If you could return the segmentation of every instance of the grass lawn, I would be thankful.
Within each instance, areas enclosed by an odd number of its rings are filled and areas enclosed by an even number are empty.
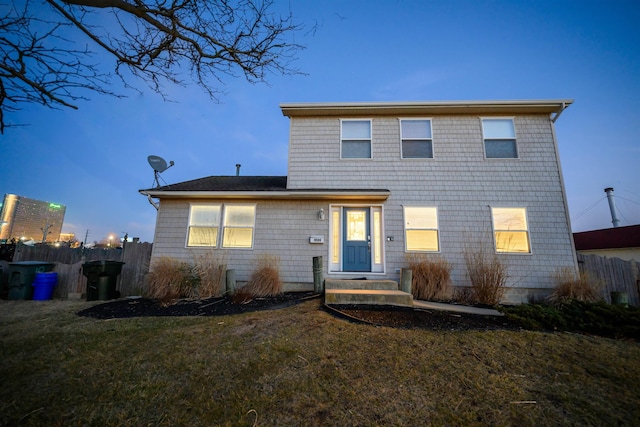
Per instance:
[[[54,426],[87,425],[103,426],[326,425],[553,425],[640,425],[640,343],[574,334],[525,331],[475,331],[453,332],[383,328],[351,323],[321,311],[319,300],[311,300],[286,309],[217,317],[157,317],[105,320],[78,317],[73,313],[96,303],[90,302],[50,301],[0,301],[0,425]]]

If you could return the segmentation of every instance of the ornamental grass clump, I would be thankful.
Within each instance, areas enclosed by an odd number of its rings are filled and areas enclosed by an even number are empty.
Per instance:
[[[280,278],[279,267],[279,257],[271,255],[263,255],[258,261],[256,269],[251,275],[246,285],[237,291],[233,298],[234,302],[241,303],[249,301],[255,297],[266,297],[278,295],[282,293],[282,282]]]
[[[500,260],[496,254],[488,254],[481,246],[480,249],[465,249],[464,256],[467,272],[471,282],[472,297],[475,303],[483,304],[493,306],[499,304],[506,292],[507,288],[506,283],[508,278],[507,271],[507,266]]]
[[[411,254],[407,256],[408,267],[412,272],[412,294],[415,299],[424,300],[448,300],[452,297],[451,274],[452,265],[443,258],[429,257],[423,254]]]
[[[547,299],[550,303],[557,306],[576,300],[584,302],[596,302],[602,300],[601,291],[603,284],[602,282],[593,278],[586,272],[581,272],[577,275],[574,269],[567,267],[558,270],[553,274],[553,278],[556,285],[554,289]]]
[[[189,297],[194,293],[194,289],[198,286],[200,279],[194,268],[191,264],[169,257],[161,257],[153,263],[147,276],[147,293],[150,298],[156,299],[164,303],[184,297]]]
[[[205,299],[220,296],[224,294],[226,287],[226,272],[227,266],[223,259],[219,259],[212,252],[193,256],[194,260],[193,270],[199,279],[197,288],[192,289],[193,293],[190,297]]]

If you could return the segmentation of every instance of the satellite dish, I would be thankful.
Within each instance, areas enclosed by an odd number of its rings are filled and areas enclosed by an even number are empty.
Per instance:
[[[153,171],[161,173],[163,172],[170,167],[164,159],[158,156],[153,155],[149,155],[151,156],[148,156],[148,161],[149,165],[155,170]],[[171,161],[171,166],[173,165],[173,161]]]
[[[168,166],[166,161],[161,157],[153,155],[148,155],[148,161],[149,165],[153,168],[154,172],[154,179],[155,187],[160,187],[159,180],[159,174],[165,171],[174,165],[174,161],[170,161]]]

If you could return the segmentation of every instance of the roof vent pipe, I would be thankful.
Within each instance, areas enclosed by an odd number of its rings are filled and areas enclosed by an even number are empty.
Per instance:
[[[620,226],[620,220],[618,219],[614,196],[613,193],[614,189],[611,187],[609,187],[604,189],[604,190],[607,195],[610,210],[612,219],[613,227],[615,228]]]
[[[236,164],[236,176],[239,176],[240,174],[240,170],[241,164]]]

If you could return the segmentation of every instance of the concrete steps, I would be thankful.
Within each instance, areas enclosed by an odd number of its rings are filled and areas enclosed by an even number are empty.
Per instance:
[[[381,305],[405,306],[409,307],[413,306],[413,298],[411,294],[399,290],[397,282],[389,280],[359,280],[325,279],[325,304],[331,305],[346,304]]]

